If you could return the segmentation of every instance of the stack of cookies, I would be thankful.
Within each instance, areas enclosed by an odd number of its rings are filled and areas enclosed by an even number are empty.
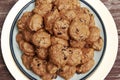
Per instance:
[[[80,6],[80,4],[79,0],[36,0],[35,3],[35,7],[32,11],[28,12],[25,12],[22,16],[18,21],[17,24],[18,29],[18,33],[16,37],[16,40],[22,53],[22,58],[21,56],[24,65],[28,70],[32,70],[33,72],[39,76],[44,80],[50,80],[57,77],[57,75],[58,75],[66,79],[69,79],[76,73],[80,74],[88,72],[94,65],[95,61],[94,60],[94,51],[99,51],[102,49],[103,45],[103,40],[101,36],[100,35],[100,30],[97,26],[96,28],[94,17],[87,8],[83,7]]]

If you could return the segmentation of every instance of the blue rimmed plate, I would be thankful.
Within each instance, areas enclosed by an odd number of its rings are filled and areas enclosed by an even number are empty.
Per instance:
[[[115,59],[117,53],[118,41],[117,33],[115,24],[113,20],[113,19],[108,11],[102,3],[98,0],[93,1],[93,2],[90,0],[81,0],[81,6],[86,7],[90,10],[90,12],[94,14],[95,18],[96,24],[101,30],[101,35],[104,40],[104,45],[102,50],[98,52],[95,52],[94,58],[95,60],[95,64],[93,68],[88,72],[84,74],[76,74],[70,79],[73,80],[85,79],[94,80],[100,80],[105,78],[105,77],[108,73],[112,67],[113,63],[114,63]],[[20,50],[16,41],[16,35],[18,32],[16,24],[17,21],[25,11],[31,11],[34,7],[34,0],[19,0],[11,10],[8,15],[4,24],[2,32],[1,43],[2,51],[4,60],[8,68],[11,73],[15,78],[15,79],[24,80],[28,79],[37,80],[41,78],[35,74],[31,71],[26,69],[22,63],[21,57],[22,53]],[[55,80],[64,80],[60,77],[56,77],[58,78]],[[109,31],[112,30],[112,33]],[[110,62],[107,62],[108,61]]]

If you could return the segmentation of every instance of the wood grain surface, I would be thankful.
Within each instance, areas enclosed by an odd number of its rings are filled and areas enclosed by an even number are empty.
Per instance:
[[[120,44],[120,0],[101,0],[109,10],[111,13],[116,23],[119,37],[119,46]],[[0,36],[1,34],[2,26],[7,15],[9,11],[17,1],[18,0],[0,0]],[[112,69],[108,75],[105,79],[106,80],[120,80],[120,45],[118,48],[118,53],[115,64],[114,65]],[[5,64],[3,60],[1,50],[0,51],[0,80],[14,80],[14,79],[11,75],[7,69]]]

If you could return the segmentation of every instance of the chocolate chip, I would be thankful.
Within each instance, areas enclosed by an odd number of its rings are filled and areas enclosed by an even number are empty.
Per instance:
[[[63,72],[63,70],[61,69],[59,69],[59,72]]]
[[[73,53],[72,50],[69,50],[69,53],[72,54]]]
[[[67,57],[64,53],[64,60],[68,59],[67,58]]]
[[[64,60],[68,59],[66,58],[68,57],[64,57]]]
[[[44,27],[44,25],[42,24],[39,25],[42,27]]]
[[[92,48],[93,43],[89,43],[84,46],[87,48]]]
[[[39,63],[37,64],[38,68],[41,64]]]
[[[84,22],[84,20],[82,19],[80,19],[80,22]]]
[[[57,35],[61,35],[63,33],[59,32],[58,31]]]
[[[79,29],[76,28],[76,32],[75,30],[76,34],[79,33]]]
[[[76,29],[77,32],[80,32],[78,31],[80,30]]]
[[[66,27],[62,27],[62,29],[66,29]]]
[[[66,51],[66,49],[62,49],[62,51]]]

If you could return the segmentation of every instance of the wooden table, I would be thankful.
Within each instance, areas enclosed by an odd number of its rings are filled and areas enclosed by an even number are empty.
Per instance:
[[[106,6],[109,10],[114,18],[114,19],[116,23],[119,37],[119,43],[120,41],[120,0],[101,0]],[[9,11],[17,1],[18,0],[0,0],[0,33],[1,35],[2,26],[4,22],[5,18],[7,15]],[[120,80],[120,47],[119,45],[118,52],[118,53],[116,61],[110,73],[109,74],[106,78],[106,80]],[[11,75],[7,69],[5,64],[3,60],[1,50],[0,51],[0,80],[14,80],[14,79]],[[120,43],[119,44],[120,46]]]

